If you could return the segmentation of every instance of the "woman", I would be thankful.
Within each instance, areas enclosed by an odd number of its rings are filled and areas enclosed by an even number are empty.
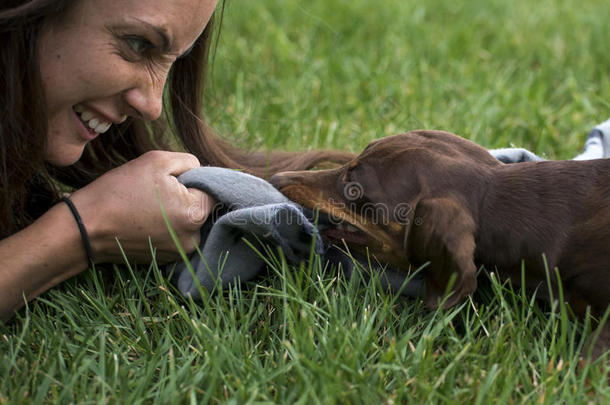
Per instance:
[[[251,154],[232,148],[212,135],[201,117],[204,76],[210,44],[216,0],[4,0],[0,10],[0,105],[3,109],[0,120],[0,319],[6,319],[28,300],[85,269],[90,262],[123,262],[117,239],[131,261],[151,260],[149,237],[155,249],[157,261],[164,262],[180,259],[161,214],[161,203],[186,252],[193,251],[199,240],[199,228],[209,214],[213,201],[202,192],[186,188],[177,182],[176,176],[201,164],[243,168],[257,175],[267,175],[279,170],[308,168],[324,160],[345,161],[351,155],[338,152]],[[61,191],[71,191],[69,200],[57,203]],[[167,95],[166,115],[162,117],[163,92]],[[169,137],[165,128],[171,128],[178,138]],[[189,152],[166,152],[177,141],[175,149]]]

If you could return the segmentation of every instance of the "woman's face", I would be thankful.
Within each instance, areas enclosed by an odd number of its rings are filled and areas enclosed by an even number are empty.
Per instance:
[[[48,116],[47,146],[44,159],[53,165],[64,166],[75,163],[80,157],[87,142],[104,133],[111,125],[121,123],[128,115],[150,121],[156,119],[161,115],[163,90],[168,72],[174,61],[187,51],[203,31],[216,5],[216,0],[82,0],[59,19],[48,22],[42,29],[39,48],[40,66]]]

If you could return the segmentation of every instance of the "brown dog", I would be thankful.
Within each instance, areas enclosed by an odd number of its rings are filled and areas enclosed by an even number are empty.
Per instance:
[[[558,268],[566,301],[577,315],[583,316],[588,305],[595,316],[601,316],[610,303],[610,160],[534,162],[506,165],[493,158],[486,149],[453,134],[437,131],[417,131],[375,140],[356,159],[341,167],[330,170],[280,173],[271,178],[271,182],[286,196],[305,207],[318,210],[336,220],[347,223],[324,232],[326,239],[342,240],[355,252],[371,252],[380,261],[402,268],[430,263],[425,269],[426,305],[435,309],[455,276],[452,291],[444,306],[453,306],[477,287],[476,273],[478,264],[497,271],[502,278],[520,282],[523,262],[526,270],[525,286],[531,291],[547,281],[546,268],[550,269],[552,289],[557,291],[557,281],[552,270]],[[606,325],[594,349],[594,357],[610,347],[610,329]]]

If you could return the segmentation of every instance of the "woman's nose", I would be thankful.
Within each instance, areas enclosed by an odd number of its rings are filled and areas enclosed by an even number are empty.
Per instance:
[[[161,115],[163,103],[163,92],[166,80],[166,74],[161,77],[150,75],[145,79],[142,80],[136,85],[124,92],[124,98],[127,103],[142,120],[151,121],[158,119]]]

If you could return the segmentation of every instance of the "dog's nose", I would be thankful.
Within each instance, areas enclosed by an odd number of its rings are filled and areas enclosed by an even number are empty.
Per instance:
[[[281,172],[272,176],[269,180],[269,181],[276,189],[280,190],[285,187],[293,183],[294,176],[294,172]]]

